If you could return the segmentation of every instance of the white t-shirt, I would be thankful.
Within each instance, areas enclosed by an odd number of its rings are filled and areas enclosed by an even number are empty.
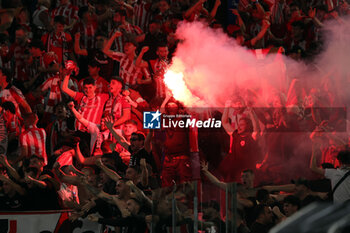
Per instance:
[[[338,187],[333,195],[334,203],[342,203],[348,200],[350,200],[350,176],[348,176]],[[325,169],[325,176],[326,178],[331,180],[332,190],[335,186],[340,180],[349,170],[349,169],[340,168],[342,169],[337,168],[339,169]]]

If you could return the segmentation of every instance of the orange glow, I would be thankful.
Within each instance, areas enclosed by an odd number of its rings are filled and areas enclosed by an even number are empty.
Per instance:
[[[178,60],[174,59],[176,60],[166,72],[164,75],[164,82],[169,89],[173,95],[173,97],[177,100],[181,102],[186,106],[189,107],[201,105],[201,102],[199,98],[193,95],[189,88],[187,87],[184,74],[184,68],[183,63]]]

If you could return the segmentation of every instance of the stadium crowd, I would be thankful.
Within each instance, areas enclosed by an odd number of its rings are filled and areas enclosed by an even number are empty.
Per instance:
[[[317,87],[304,87],[304,76],[287,82],[287,90],[272,90],[271,98],[259,108],[253,107],[260,101],[258,92],[247,89],[241,90],[227,100],[223,111],[211,111],[211,115],[222,122],[222,129],[172,128],[157,130],[143,130],[143,111],[158,111],[169,115],[195,113],[172,97],[164,82],[164,75],[171,62],[180,41],[175,34],[177,26],[181,21],[200,21],[208,27],[223,31],[240,45],[254,52],[257,57],[267,54],[282,53],[292,59],[312,65],[313,58],[322,51],[326,31],[321,30],[327,20],[340,24],[344,23],[342,17],[350,13],[349,2],[344,0],[241,0],[229,10],[227,1],[215,0],[139,0],[135,1],[111,0],[42,0],[33,1],[2,0],[0,12],[0,181],[0,211],[50,210],[71,209],[70,217],[65,226],[69,230],[77,219],[84,218],[101,224],[112,232],[132,232],[142,233],[152,228],[155,232],[167,232],[172,225],[172,195],[175,194],[177,225],[193,231],[193,198],[196,191],[193,181],[199,181],[200,230],[207,232],[226,232],[225,221],[232,218],[233,210],[223,211],[220,195],[217,189],[226,190],[231,182],[239,182],[237,195],[238,207],[236,226],[239,232],[265,232],[312,202],[323,201],[345,202],[350,199],[350,179],[348,178],[350,165],[349,137],[346,127],[346,100],[339,95],[333,81],[338,72],[323,74]]]

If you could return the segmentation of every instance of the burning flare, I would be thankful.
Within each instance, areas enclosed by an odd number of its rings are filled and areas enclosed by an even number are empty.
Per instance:
[[[190,89],[187,87],[184,76],[184,70],[185,68],[183,64],[179,59],[175,58],[173,63],[164,75],[164,81],[166,85],[170,90],[172,93],[174,98],[179,101],[183,103],[184,105],[189,107],[198,106],[202,106],[205,104],[198,97],[193,95]]]

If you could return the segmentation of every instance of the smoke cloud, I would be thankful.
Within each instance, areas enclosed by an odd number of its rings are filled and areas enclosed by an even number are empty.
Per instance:
[[[273,106],[272,101],[273,96],[277,94],[285,98],[284,106],[294,106],[304,104],[305,100],[310,93],[320,96],[326,96],[331,101],[323,101],[321,97],[315,105],[321,107],[348,107],[350,102],[350,63],[350,19],[342,19],[343,23],[339,23],[335,21],[329,21],[322,29],[326,38],[322,48],[323,52],[307,63],[295,61],[281,54],[267,54],[263,59],[259,59],[255,52],[237,45],[235,41],[220,30],[214,30],[199,22],[180,24],[176,33],[181,41],[176,51],[170,70],[181,75],[170,74],[166,77],[168,86],[173,90],[178,89],[182,90],[173,91],[174,97],[184,103],[185,107],[208,107],[219,108],[225,106],[225,101],[238,95],[246,99],[248,95],[253,93],[254,99],[251,104],[255,107],[262,107]],[[309,133],[291,133],[286,137],[290,144],[292,139],[294,146],[290,145],[289,157],[286,162],[288,166],[287,172],[290,177],[296,177],[302,175],[301,170],[309,171],[308,166],[309,157],[311,153],[311,141],[309,141]],[[175,77],[183,77],[184,82],[168,81]]]
[[[219,29],[212,29],[199,22],[188,23],[184,22],[180,24],[176,33],[182,42],[179,44],[170,70],[183,74],[186,85],[192,95],[187,94],[174,96],[188,107],[198,106],[205,107],[222,107],[227,99],[235,95],[245,96],[247,89],[259,96],[258,102],[255,102],[255,106],[264,106],[273,93],[282,93],[287,97],[293,79],[298,78],[298,84],[292,88],[302,88],[299,92],[307,93],[310,89],[315,88],[321,91],[326,88],[337,96],[333,106],[342,107],[346,103],[349,84],[348,76],[350,69],[349,63],[350,49],[350,27],[348,18],[341,24],[331,20],[324,28],[327,37],[323,52],[311,64],[298,63],[281,54],[268,54],[262,59],[258,59],[253,50],[249,50],[238,45]]]

